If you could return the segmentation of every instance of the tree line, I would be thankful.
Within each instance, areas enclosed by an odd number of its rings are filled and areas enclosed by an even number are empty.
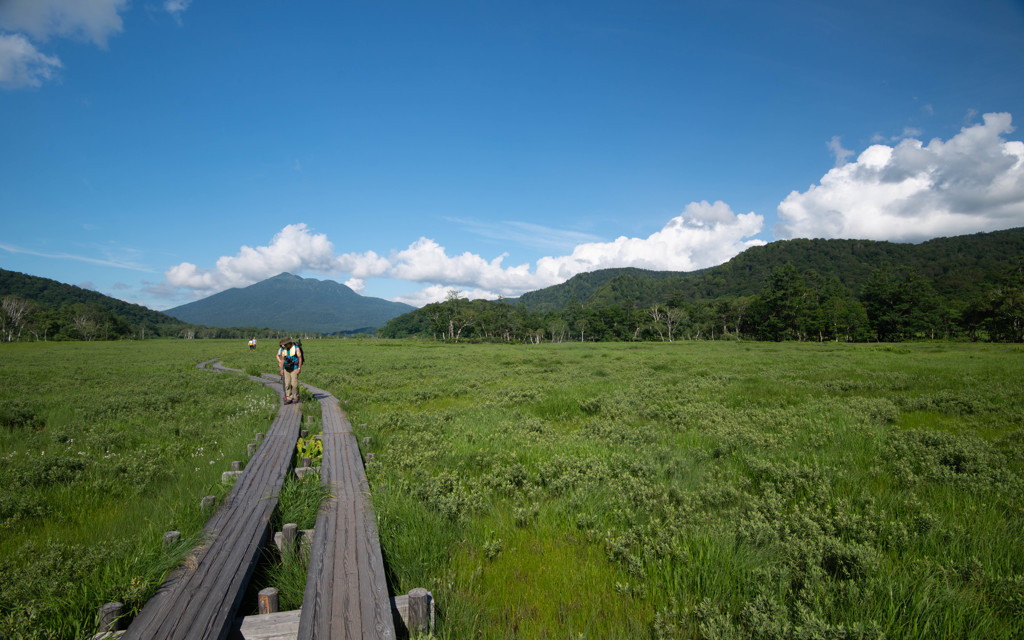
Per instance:
[[[863,342],[870,341],[894,342],[921,339],[964,339],[1003,342],[1024,342],[1024,256],[968,301],[938,295],[930,281],[912,267],[884,265],[874,269],[856,292],[834,277],[824,277],[812,269],[800,270],[790,262],[771,271],[759,292],[748,296],[727,296],[699,301],[671,295],[665,302],[641,306],[626,299],[615,304],[582,304],[575,297],[562,309],[539,312],[528,310],[525,305],[503,301],[469,300],[452,290],[444,300],[390,320],[377,334],[387,338],[418,337],[455,342],[462,341],[542,342],[729,339]]]

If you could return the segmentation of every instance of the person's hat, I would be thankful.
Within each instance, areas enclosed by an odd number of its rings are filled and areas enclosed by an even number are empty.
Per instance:
[[[285,347],[286,345],[294,343],[292,342],[294,341],[290,338],[282,338],[279,343],[281,347]]]

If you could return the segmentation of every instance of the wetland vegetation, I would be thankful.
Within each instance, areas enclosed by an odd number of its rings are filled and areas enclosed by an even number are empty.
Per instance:
[[[393,593],[426,586],[439,606],[438,638],[1015,638],[1024,633],[1024,415],[1021,346],[937,342],[885,344],[708,342],[505,345],[372,340],[313,341],[302,379],[335,394],[376,459],[367,472]],[[4,346],[0,461],[0,633],[9,638],[75,638],[90,634],[99,604],[114,599],[138,607],[180,555],[160,550],[162,532],[175,528],[192,540],[203,524],[198,499],[218,489],[220,472],[243,455],[254,431],[265,431],[278,405],[271,391],[244,378],[197,371],[194,363],[218,356],[242,370],[276,372],[270,352],[248,353],[240,341],[151,341],[112,343],[17,344]]]

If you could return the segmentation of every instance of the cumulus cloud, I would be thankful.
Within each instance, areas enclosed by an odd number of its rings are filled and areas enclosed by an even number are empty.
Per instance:
[[[235,256],[225,256],[218,259],[213,269],[202,269],[194,264],[185,262],[173,267],[165,273],[167,283],[173,287],[191,289],[201,295],[214,293],[230,288],[247,286],[284,272],[297,273],[303,271],[331,272],[337,269],[332,245],[325,234],[311,234],[304,223],[287,226],[274,236],[269,246],[253,247],[243,246]]]
[[[505,292],[520,291],[535,280],[535,275],[530,273],[528,263],[506,268],[501,263],[508,254],[503,254],[489,261],[475,254],[465,252],[456,256],[448,256],[444,248],[431,239],[421,238],[406,249],[392,254],[388,274],[392,278],[416,282],[438,282],[457,287],[477,286],[490,290],[497,290]]]
[[[420,305],[445,298],[451,289],[463,290],[463,295],[474,298],[494,299],[500,296],[518,296],[525,292],[561,283],[577,274],[599,269],[628,266],[656,270],[688,271],[721,264],[747,248],[765,243],[751,237],[762,231],[763,217],[752,213],[736,215],[726,203],[693,202],[662,229],[645,238],[620,237],[612,242],[591,242],[577,245],[570,255],[541,258],[531,270],[531,264],[503,265],[506,253],[489,260],[470,252],[452,255],[434,240],[421,237],[405,249],[393,251],[386,258],[372,251],[335,255],[326,235],[312,233],[305,224],[287,225],[268,245],[254,248],[243,246],[235,256],[219,258],[213,268],[203,269],[186,261],[165,272],[167,284],[176,289],[189,289],[199,296],[208,295],[228,288],[247,286],[285,271],[295,273],[310,271],[327,274],[346,273],[351,278],[345,283],[358,292],[365,288],[365,279],[380,277],[430,285],[423,290],[397,298],[402,301]]]
[[[56,75],[56,71],[62,67],[60,60],[55,56],[48,56],[40,52],[23,36],[19,34],[0,34],[0,87],[11,89],[27,87],[38,87],[45,81],[52,79]]]
[[[935,237],[990,231],[1024,225],[1024,143],[1004,138],[1014,130],[1009,113],[990,113],[983,116],[983,123],[965,127],[948,141],[933,139],[926,145],[916,138],[906,138],[894,146],[878,144],[869,147],[853,162],[831,170],[805,192],[792,191],[778,207],[780,222],[774,231],[778,238],[810,237],[849,238],[916,242]]]
[[[721,264],[749,247],[765,244],[762,240],[748,239],[762,231],[763,217],[752,212],[736,215],[725,202],[717,201],[713,204],[703,201],[689,204],[682,214],[670,220],[663,229],[645,238],[620,237],[609,243],[588,243],[577,246],[569,256],[541,258],[537,265],[537,276],[551,284],[561,282],[579,273],[614,267],[633,267],[656,270],[690,271]]]
[[[77,38],[92,42],[101,47],[105,47],[109,37],[121,31],[123,25],[119,14],[127,7],[128,0],[4,0],[0,5],[0,28],[12,32],[24,32],[36,40],[45,41],[54,36]]]
[[[359,278],[351,278],[343,284],[348,287],[357,293],[365,289],[366,284],[364,280]]]

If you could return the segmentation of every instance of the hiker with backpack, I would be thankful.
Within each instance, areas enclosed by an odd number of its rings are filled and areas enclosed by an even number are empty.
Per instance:
[[[277,358],[284,384],[284,404],[299,403],[298,377],[303,361],[302,347],[290,338],[285,338],[280,341],[280,347],[277,353]]]

